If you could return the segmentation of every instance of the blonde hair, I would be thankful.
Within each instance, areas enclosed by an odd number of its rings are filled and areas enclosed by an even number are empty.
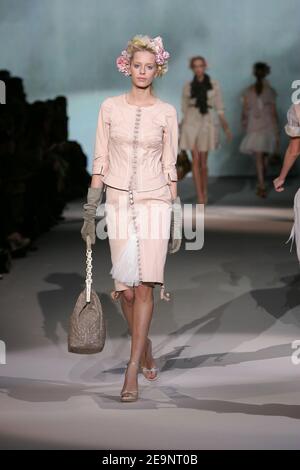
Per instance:
[[[151,44],[151,37],[147,35],[135,35],[127,44],[126,52],[127,52],[130,58],[130,62],[132,60],[135,52],[142,51],[147,51],[151,53],[156,54],[156,50],[154,48]],[[157,69],[157,76],[160,77],[166,73],[168,69],[168,68],[167,64],[160,65],[155,62]]]

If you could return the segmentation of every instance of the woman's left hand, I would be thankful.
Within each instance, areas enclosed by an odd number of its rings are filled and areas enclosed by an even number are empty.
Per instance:
[[[283,187],[285,180],[285,179],[279,176],[273,180],[273,184],[275,189],[277,192],[281,192],[284,191],[284,187]]]
[[[177,252],[181,248],[182,234],[182,226],[183,220],[182,222],[183,217],[180,197],[178,195],[172,202],[171,220],[170,231],[170,236],[168,244],[168,253],[172,254]]]
[[[230,142],[232,141],[233,137],[231,130],[228,128],[227,127],[224,131],[226,135],[227,141]]]

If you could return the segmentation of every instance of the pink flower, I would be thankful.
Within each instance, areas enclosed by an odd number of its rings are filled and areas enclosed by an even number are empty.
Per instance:
[[[153,38],[153,42],[157,48],[159,51],[159,49],[163,49],[163,45],[162,38],[160,36],[156,36],[158,37]]]
[[[167,63],[170,56],[169,52],[164,49],[162,39],[160,36],[158,36],[150,40],[147,40],[147,44],[152,48],[155,53],[155,60],[158,65],[163,66],[161,69],[161,74],[167,73],[168,68]],[[123,50],[120,56],[116,59],[116,63],[118,70],[127,76],[131,75],[130,74],[130,56],[127,51],[128,50]],[[127,45],[129,47],[130,40]]]
[[[130,62],[128,54],[126,50],[124,50],[120,53],[122,54],[116,59],[116,64],[119,71],[123,73],[127,76],[131,73],[129,73],[129,68]]]

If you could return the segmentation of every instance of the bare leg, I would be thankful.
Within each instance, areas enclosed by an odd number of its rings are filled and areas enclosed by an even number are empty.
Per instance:
[[[122,291],[120,301],[123,314],[128,324],[128,328],[131,335],[132,329],[133,314],[134,294],[134,288],[132,287]]]
[[[265,182],[264,175],[265,177],[265,159],[264,154],[260,152],[261,153],[256,153],[256,169],[258,182],[256,194],[261,197],[266,197]]]
[[[134,288],[135,290],[132,321],[132,329],[131,352],[129,364],[127,369],[126,372],[124,384],[122,391],[126,390],[130,391],[133,390],[137,390],[137,383],[138,365],[140,364],[147,342],[147,338],[152,318],[154,302],[153,295],[153,287],[144,283]],[[136,364],[130,364],[131,360]]]
[[[201,170],[201,165],[200,154],[196,148],[195,147],[192,151],[192,172],[195,185],[197,194],[197,199],[200,204],[204,203],[204,194],[202,185]]]
[[[208,152],[200,152],[200,157],[201,173],[202,189],[203,187],[204,200],[205,204],[207,202],[207,198],[208,178],[208,169],[207,164]]]
[[[260,187],[264,187],[264,168],[263,155],[260,151],[259,153],[256,153],[256,167],[258,183]]]
[[[135,291],[133,287],[124,290],[121,294],[121,306],[123,314],[128,324],[128,328],[130,335],[132,335],[133,327],[133,310],[135,295]],[[141,361],[146,366],[144,367],[151,368],[156,366],[153,359],[152,354],[149,354],[150,339],[147,337],[147,342],[142,356]],[[148,374],[150,374],[150,378],[153,378],[154,373],[152,372]]]
[[[265,177],[266,175],[266,173],[268,168],[269,158],[269,154],[264,153],[263,156],[264,173]]]

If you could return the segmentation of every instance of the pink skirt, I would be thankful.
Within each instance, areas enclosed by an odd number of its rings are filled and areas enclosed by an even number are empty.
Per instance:
[[[276,135],[274,130],[270,129],[265,131],[256,131],[248,132],[244,137],[240,145],[240,152],[246,154],[264,153],[273,154],[276,150],[276,146],[277,144],[276,139]]]
[[[156,283],[161,285],[160,299],[170,300],[170,295],[164,292],[165,288],[164,279],[164,270],[168,249],[170,230],[172,199],[170,186],[167,184],[155,190],[138,192],[134,190],[124,190],[106,185],[106,191],[105,214],[110,248],[112,267],[110,273],[114,281],[115,290],[111,291],[111,297],[115,300],[119,299],[120,292],[130,287],[137,286],[145,282],[149,283],[154,287]]]

